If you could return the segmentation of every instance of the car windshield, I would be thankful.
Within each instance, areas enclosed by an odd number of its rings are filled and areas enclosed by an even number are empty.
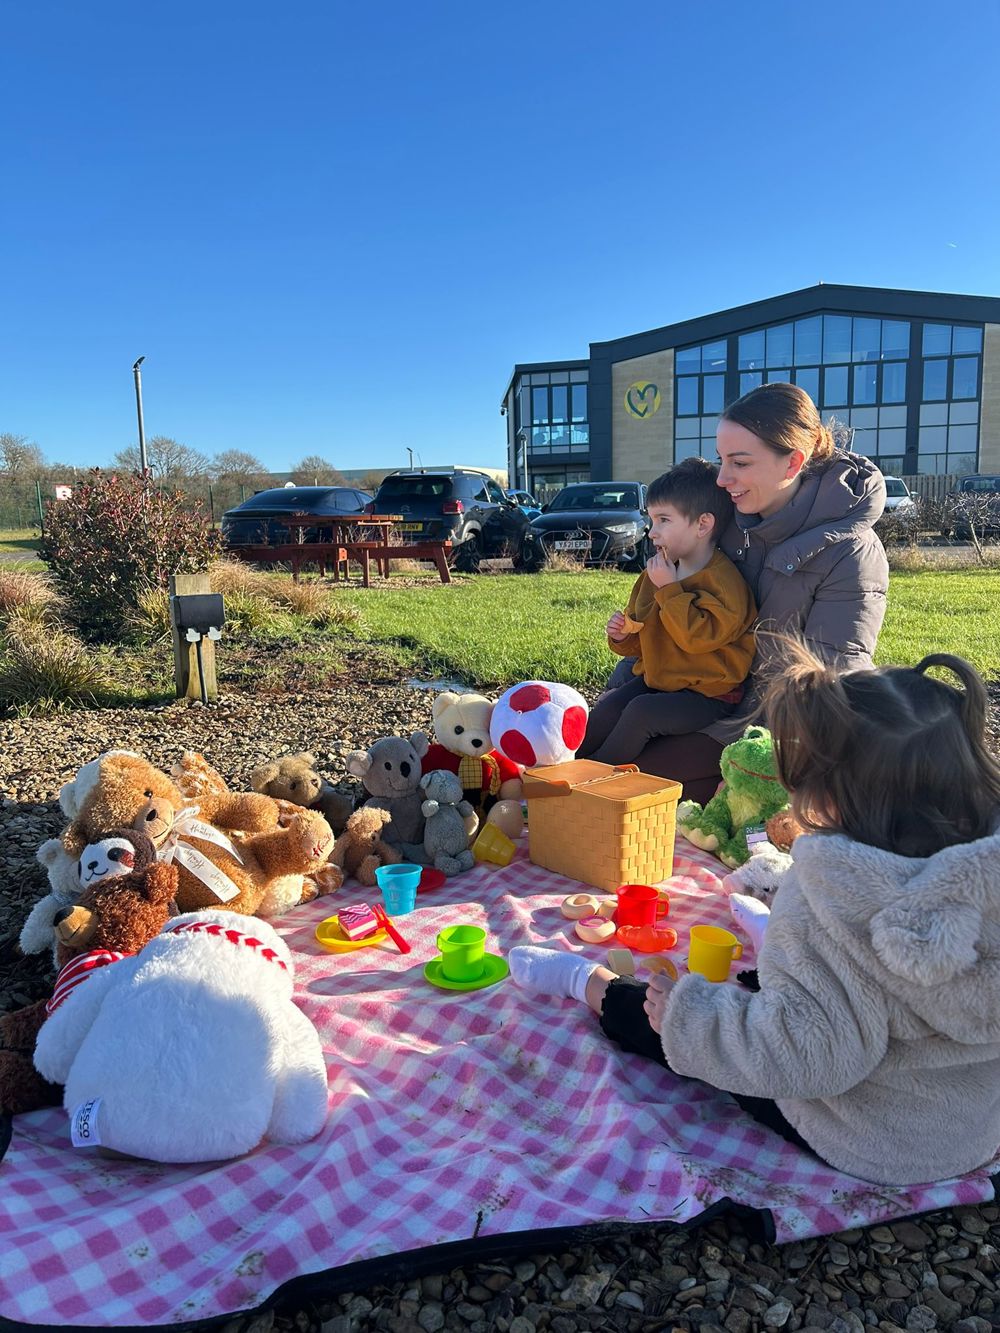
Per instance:
[[[290,513],[300,511],[314,511],[320,506],[325,509],[332,507],[337,491],[312,487],[290,487],[269,489],[258,493],[241,504],[237,509],[242,513],[277,508]]]
[[[1000,493],[1000,476],[980,476],[965,478],[960,485],[963,492],[989,493]]]
[[[557,493],[549,507],[550,511],[635,509],[639,507],[638,488],[633,485],[618,486],[580,485],[565,488]]]
[[[901,480],[894,478],[885,478],[887,496],[893,498],[907,497],[909,493],[905,485]]]
[[[451,495],[453,482],[451,476],[431,475],[389,477],[385,479],[379,488],[376,499],[380,502],[400,498],[445,498]]]

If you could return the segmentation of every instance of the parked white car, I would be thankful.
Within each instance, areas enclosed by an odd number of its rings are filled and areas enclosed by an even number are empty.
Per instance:
[[[904,481],[899,478],[885,476],[887,496],[885,507],[885,512],[897,511],[915,508],[915,502]]]

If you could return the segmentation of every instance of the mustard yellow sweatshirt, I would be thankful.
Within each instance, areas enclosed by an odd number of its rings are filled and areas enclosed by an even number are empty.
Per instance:
[[[608,639],[611,650],[622,657],[638,657],[632,673],[643,676],[651,688],[668,691],[690,689],[712,698],[727,694],[746,679],[756,650],[752,630],[757,612],[750,589],[733,563],[717,549],[707,566],[680,581],[656,589],[644,571],[634,585],[625,614],[631,619],[642,623],[643,629],[619,641]]]

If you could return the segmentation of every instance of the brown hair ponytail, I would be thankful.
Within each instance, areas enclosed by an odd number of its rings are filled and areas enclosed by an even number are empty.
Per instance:
[[[778,455],[788,455],[796,449],[803,454],[806,464],[825,462],[833,456],[836,444],[832,430],[822,422],[816,405],[806,392],[798,386],[783,382],[773,382],[755,388],[732,404],[721,415],[721,419],[731,421],[747,429]]]
[[[762,710],[774,737],[779,778],[789,791],[796,814],[807,827],[841,832],[854,840],[905,856],[926,857],[947,846],[985,837],[996,828],[1000,817],[1000,765],[985,745],[988,694],[976,670],[963,659],[947,654],[929,654],[914,668],[897,667],[842,673],[818,660],[804,643],[786,638],[782,642],[782,667],[766,690]],[[926,674],[930,667],[943,667],[959,678],[962,690]]]

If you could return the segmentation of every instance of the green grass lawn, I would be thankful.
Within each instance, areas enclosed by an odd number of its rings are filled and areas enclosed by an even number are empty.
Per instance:
[[[522,679],[543,678],[596,687],[604,681],[616,660],[605,644],[603,627],[612,611],[624,607],[634,576],[592,570],[519,577],[482,575],[443,586],[343,590],[338,595],[358,608],[363,620],[352,632],[360,639],[397,643],[410,650],[423,667],[456,676],[485,689],[503,688]],[[986,677],[1000,678],[1000,571],[936,571],[892,574],[888,610],[878,652],[878,662],[912,663],[928,652],[941,651],[966,655]]]

